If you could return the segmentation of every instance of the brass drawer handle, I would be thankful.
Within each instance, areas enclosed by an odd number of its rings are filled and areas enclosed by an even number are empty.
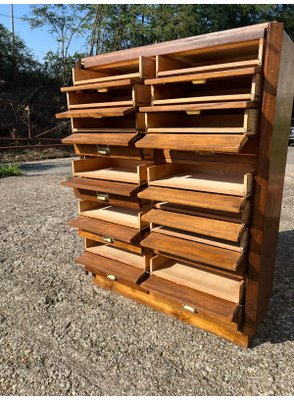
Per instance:
[[[97,153],[102,155],[106,155],[110,154],[110,149],[107,147],[105,147],[97,146]]]
[[[96,193],[96,196],[99,201],[104,202],[108,202],[109,200],[109,195],[106,193]]]
[[[107,274],[106,278],[107,276],[107,279],[114,281],[118,280],[117,279],[115,275],[111,274]]]
[[[184,303],[183,308],[185,311],[188,311],[192,313],[197,313],[197,310],[195,308],[185,304]]]
[[[114,243],[114,239],[111,237],[107,236],[103,236],[102,239],[106,242],[110,243]]]

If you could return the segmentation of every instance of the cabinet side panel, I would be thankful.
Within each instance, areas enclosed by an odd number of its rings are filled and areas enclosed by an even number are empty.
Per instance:
[[[271,23],[268,31],[265,52],[264,83],[260,139],[257,167],[251,235],[247,289],[246,294],[244,332],[250,336],[254,334],[261,321],[265,318],[272,289],[280,216],[288,141],[293,99],[294,86],[293,74],[294,54],[293,43],[283,31],[283,25],[279,23]]]

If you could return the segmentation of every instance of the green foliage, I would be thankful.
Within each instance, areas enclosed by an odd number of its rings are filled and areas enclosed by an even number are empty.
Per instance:
[[[31,51],[27,47],[22,39],[17,36],[13,37],[11,33],[2,25],[0,23],[0,75],[2,80],[9,81],[13,81],[19,84],[30,84],[34,80],[39,78],[40,65],[34,58]]]
[[[6,164],[0,165],[0,178],[11,176],[18,176],[22,175],[22,172],[20,168],[19,164],[12,163],[10,164]]]
[[[52,65],[58,66],[58,74],[57,79],[62,78],[62,84],[66,84],[68,80],[68,65],[70,61],[69,51],[71,43],[75,37],[82,33],[86,26],[84,22],[88,16],[88,10],[84,13],[82,8],[77,5],[55,4],[32,5],[31,15],[26,18],[30,25],[33,29],[46,27],[58,44],[55,63],[52,62],[52,52],[48,52],[46,62]]]

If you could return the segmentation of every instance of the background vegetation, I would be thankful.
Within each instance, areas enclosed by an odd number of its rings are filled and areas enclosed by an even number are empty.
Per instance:
[[[59,86],[71,84],[71,68],[75,60],[85,56],[90,56],[121,49],[169,40],[268,21],[275,20],[284,22],[286,31],[294,40],[294,5],[206,5],[188,4],[156,5],[100,4],[86,5],[43,4],[32,6],[30,14],[26,17],[32,29],[44,28],[48,30],[58,45],[55,53],[51,51],[46,54],[43,63],[37,62],[32,52],[20,37],[13,38],[10,32],[0,23],[0,136],[17,136],[25,135],[27,130],[27,106],[31,111],[33,135],[57,125],[53,114],[65,108],[65,97],[59,93]],[[82,38],[83,44],[79,53],[70,53],[71,45],[78,35]],[[61,128],[57,134],[63,133]]]

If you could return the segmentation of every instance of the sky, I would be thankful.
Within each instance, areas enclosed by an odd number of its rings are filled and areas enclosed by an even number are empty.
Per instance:
[[[15,29],[15,33],[21,37],[25,42],[28,48],[32,50],[33,53],[41,63],[45,54],[50,50],[56,51],[57,45],[53,37],[44,29],[31,29],[28,22],[18,19],[29,14],[30,13],[31,5],[27,4],[14,4]],[[7,27],[11,31],[11,17],[10,4],[0,4],[0,23]],[[71,53],[72,53],[81,49],[81,39],[76,38],[71,48]]]

